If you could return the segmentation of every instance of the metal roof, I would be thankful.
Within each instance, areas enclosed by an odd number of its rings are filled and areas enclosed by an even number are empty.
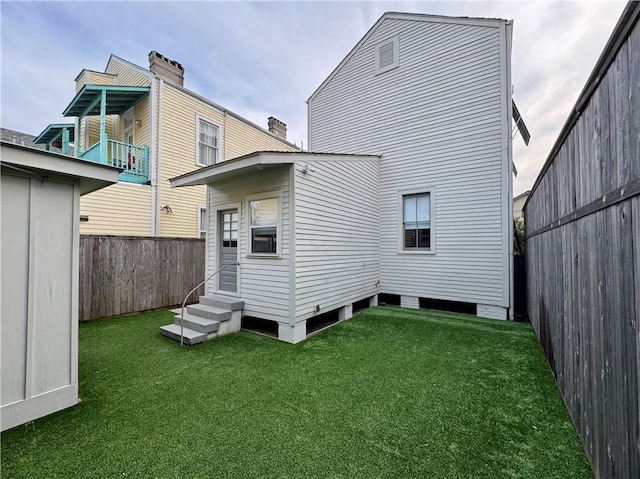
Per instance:
[[[76,95],[63,112],[63,116],[70,117],[76,117],[100,115],[102,92],[106,91],[106,114],[110,115],[123,113],[134,105],[150,92],[150,87],[115,86],[99,85],[89,85],[84,86]]]
[[[62,139],[62,134],[65,128],[69,131],[70,139],[72,142],[75,134],[75,125],[72,123],[67,123],[65,124],[51,124],[46,127],[33,141],[33,143],[49,144],[58,139]]]
[[[379,161],[380,157],[377,155],[304,152],[278,151],[256,151],[240,157],[224,161],[177,176],[169,179],[171,187],[188,186],[213,183],[214,179],[223,179],[236,174],[248,171],[253,167],[259,167],[256,171],[275,166],[315,161]]]

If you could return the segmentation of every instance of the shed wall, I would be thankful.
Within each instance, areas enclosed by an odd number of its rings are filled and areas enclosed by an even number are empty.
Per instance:
[[[377,294],[380,270],[380,246],[379,169],[377,160],[365,161],[308,161],[309,171],[303,174],[303,166],[299,164],[294,166],[295,182],[295,321],[300,321]],[[316,313],[316,305],[321,307]]]
[[[2,405],[2,430],[18,425],[75,404],[77,400],[77,310],[78,201],[79,187],[72,183],[10,175],[2,171],[2,242],[1,246],[2,266],[1,280],[2,298],[2,380],[0,396]]]

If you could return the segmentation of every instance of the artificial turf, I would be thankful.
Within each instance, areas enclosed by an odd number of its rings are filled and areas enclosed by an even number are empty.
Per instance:
[[[81,324],[79,344],[80,405],[2,433],[2,478],[355,478],[582,478],[593,477],[530,325],[520,323],[500,322],[460,315],[379,307],[359,314],[296,345],[245,332],[220,338],[191,348],[160,336],[158,327],[171,321],[172,313],[158,312]]]

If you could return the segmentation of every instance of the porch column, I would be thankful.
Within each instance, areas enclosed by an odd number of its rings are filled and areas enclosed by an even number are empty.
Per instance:
[[[62,132],[62,153],[68,155],[69,153],[69,132],[67,128],[64,128]]]
[[[102,89],[101,94],[100,119],[100,162],[106,164],[107,162],[107,147],[106,124],[106,89]]]
[[[76,121],[77,121],[75,132],[76,139],[75,140],[75,156],[77,157],[81,157],[82,150],[81,149],[81,118],[83,117],[78,117]]]

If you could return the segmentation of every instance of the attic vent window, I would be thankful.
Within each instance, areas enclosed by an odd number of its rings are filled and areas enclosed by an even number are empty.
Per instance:
[[[380,43],[376,46],[376,74],[380,74],[395,68],[398,67],[398,38],[396,37]]]

